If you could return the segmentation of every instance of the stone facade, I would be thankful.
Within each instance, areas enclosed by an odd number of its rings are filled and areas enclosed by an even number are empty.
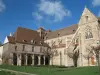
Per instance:
[[[3,45],[3,54],[2,58],[3,56],[2,62],[6,64],[13,65],[19,65],[17,66],[26,65],[44,65],[48,64],[48,62],[47,64],[45,60],[44,59],[46,58],[46,54],[45,56],[41,51],[41,46],[34,46],[33,48],[33,45],[25,44],[17,43],[15,44],[7,43]],[[47,49],[46,47],[42,47],[42,48]],[[24,45],[24,50],[23,48]]]
[[[96,43],[96,41],[100,40],[100,26],[98,18],[93,15],[87,8],[85,8],[79,21],[77,30],[76,30],[74,34],[64,35],[65,36],[56,37],[45,40],[45,42],[46,42],[52,47],[51,45],[53,40],[54,42],[56,43],[54,44],[59,46],[59,40],[62,40],[62,44],[66,44],[66,46],[62,48],[58,47],[56,47],[56,51],[57,50],[59,55],[58,56],[54,56],[53,62],[54,60],[53,64],[56,65],[72,66],[74,65],[73,62],[72,58],[68,58],[70,57],[67,55],[68,50],[70,50],[73,45],[72,45],[74,41],[78,39],[78,43],[79,53],[80,53],[79,55],[78,62],[78,66],[85,66],[92,65],[90,66],[96,65],[95,58],[95,56],[93,60],[92,59],[92,58],[89,59],[89,63],[88,65],[88,60],[83,56],[86,56],[86,46],[89,46],[91,44]],[[90,61],[94,61],[94,63],[90,63],[92,62]],[[90,33],[89,37],[88,34],[88,33]],[[60,52],[61,54],[61,59],[60,56]],[[61,65],[60,63],[61,61]]]
[[[92,66],[96,65],[95,61],[95,56],[93,56],[88,60],[85,58],[87,53],[86,47],[90,45],[91,44],[96,43],[99,39],[100,41],[100,22],[99,18],[95,17],[87,8],[85,8],[80,19],[78,24],[70,26],[69,27],[54,31],[46,30],[42,28],[40,28],[36,31],[34,31],[26,29],[20,28],[16,31],[14,36],[6,37],[5,41],[4,41],[2,57],[2,62],[5,63],[12,65],[47,65],[52,65],[69,66],[74,66],[73,60],[68,55],[68,51],[72,51],[74,48],[76,49],[74,50],[79,50],[79,56],[77,64],[79,64],[76,66]],[[43,50],[47,51],[49,47],[49,52],[51,52],[52,58],[51,55],[49,59],[46,54],[47,53],[43,53]],[[32,40],[35,43],[33,44],[32,45]],[[75,46],[77,43],[77,47],[75,48]],[[27,33],[25,34],[27,35],[24,35],[23,34]],[[20,32],[22,33],[21,35]],[[20,37],[22,35],[22,37]],[[25,42],[22,42],[23,41]]]

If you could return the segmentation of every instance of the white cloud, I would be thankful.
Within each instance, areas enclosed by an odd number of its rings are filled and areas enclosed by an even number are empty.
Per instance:
[[[100,6],[100,0],[92,0],[92,4],[94,7],[99,6]]]
[[[0,0],[0,12],[3,12],[4,11],[6,7],[3,1],[4,0]]]
[[[43,19],[42,15],[37,12],[33,12],[32,14],[36,19],[37,20],[39,21]]]
[[[61,2],[62,1],[56,1],[44,0],[40,0],[40,4],[38,4],[38,9],[39,13],[42,13],[40,14],[44,16],[45,14],[47,16],[55,18],[54,19],[54,21],[61,21],[65,18],[63,17],[70,16],[71,16],[71,12],[67,9],[65,9],[65,8]]]

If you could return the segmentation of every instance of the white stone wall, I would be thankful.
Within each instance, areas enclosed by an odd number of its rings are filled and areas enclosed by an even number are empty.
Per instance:
[[[52,44],[52,41],[55,41],[55,45],[58,45],[59,44],[58,40],[62,40],[62,44],[65,44],[66,46],[62,48],[54,48],[58,51],[58,55],[53,57],[53,65],[58,65],[69,66],[73,66],[73,64],[72,60],[70,58],[71,61],[69,61],[69,57],[68,57],[66,53],[65,55],[65,51],[67,47],[72,39],[73,34],[69,35],[68,35],[60,37],[49,39],[44,41],[49,44],[50,48]],[[61,55],[60,57],[60,53],[61,51]],[[52,48],[52,50],[53,50],[53,49]],[[51,60],[52,62],[52,59]],[[51,64],[52,66],[52,63]],[[68,64],[69,63],[71,64]]]
[[[77,32],[77,35],[76,33],[71,35],[68,35],[60,37],[49,39],[44,42],[49,43],[49,46],[51,46],[51,42],[53,41],[57,42],[55,44],[57,45],[58,44],[57,41],[59,39],[63,39],[63,40],[66,45],[66,47],[65,48],[61,48],[57,49],[59,54],[60,50],[64,59],[62,61],[62,65],[68,66],[72,66],[73,64],[73,60],[71,59],[66,55],[64,55],[64,50],[68,48],[70,43],[71,43],[71,42],[74,36],[75,39],[78,35],[79,39],[79,49],[80,53],[78,61],[78,66],[88,66],[88,60],[86,58],[85,59],[83,55],[87,54],[86,53],[86,46],[90,45],[88,44],[93,44],[94,43],[98,40],[100,40],[100,27],[98,26],[99,24],[98,23],[98,19],[86,8],[85,8],[79,21],[78,26],[79,29],[75,32]],[[94,38],[86,39],[85,37],[86,27],[89,26],[90,26],[92,31],[93,37]],[[59,56],[56,56],[53,58],[54,60],[53,64],[55,65],[59,65],[60,59],[59,61]],[[88,20],[86,20],[86,16],[88,16]],[[89,65],[91,65],[90,63]]]
[[[80,19],[79,24],[80,30],[81,31],[77,32],[81,34],[81,41],[80,50],[82,51],[82,55],[85,55],[86,53],[86,46],[88,46],[88,44],[92,44],[96,42],[95,41],[99,40],[98,29],[97,30],[98,26],[98,21],[96,17],[86,8],[85,9]],[[86,39],[85,37],[86,27],[89,26],[90,26],[92,31],[93,37],[94,38]],[[81,62],[80,60],[81,66],[88,66],[88,60],[86,59],[82,56],[81,58],[82,58]],[[88,16],[88,20],[86,22],[86,16]]]

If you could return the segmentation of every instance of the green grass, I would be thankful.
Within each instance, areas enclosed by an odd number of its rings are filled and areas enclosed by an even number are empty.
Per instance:
[[[43,67],[39,67],[25,66],[11,66],[5,65],[1,65],[0,68],[8,69],[18,71],[31,73],[41,75],[98,75],[98,68],[96,67],[87,67],[73,68],[63,68],[51,67],[47,68],[49,67],[45,67],[41,66]],[[0,75],[1,75],[1,74],[0,73]]]
[[[9,73],[11,72],[0,71],[0,75],[16,75],[14,74]]]

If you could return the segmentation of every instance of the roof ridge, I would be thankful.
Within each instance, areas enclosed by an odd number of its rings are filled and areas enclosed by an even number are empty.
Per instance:
[[[23,27],[18,27],[17,30],[19,28],[28,30],[38,32],[35,30]]]
[[[79,25],[77,24],[73,24],[64,28],[61,28],[57,30],[51,31],[53,32],[64,29],[75,25]]]

